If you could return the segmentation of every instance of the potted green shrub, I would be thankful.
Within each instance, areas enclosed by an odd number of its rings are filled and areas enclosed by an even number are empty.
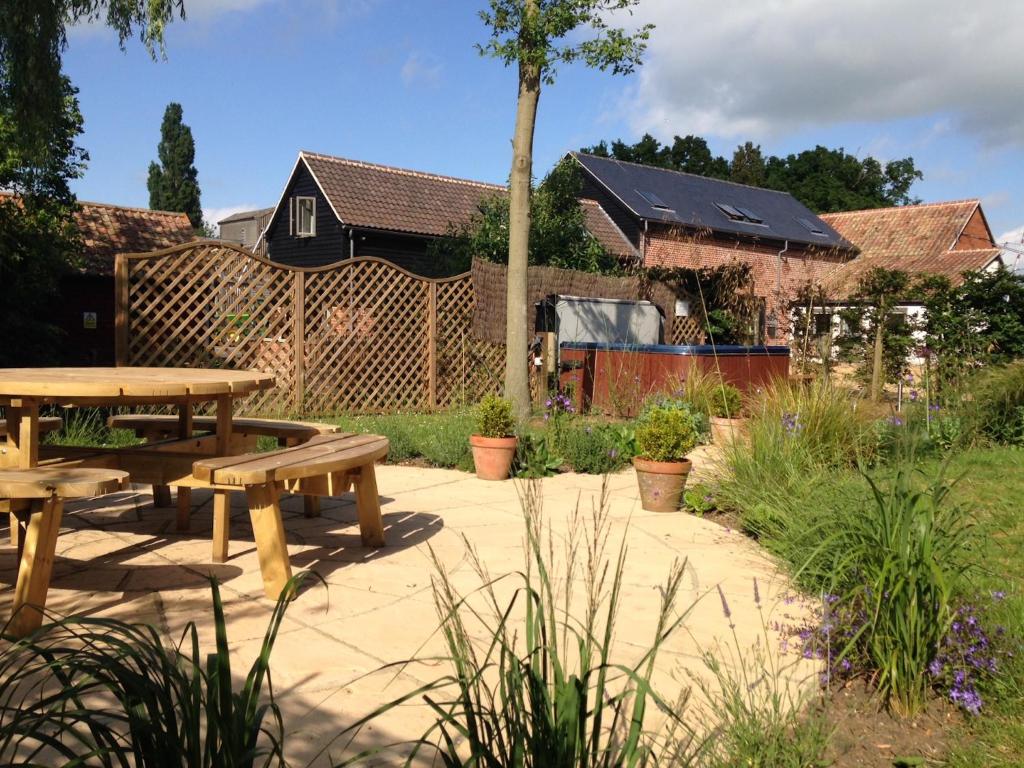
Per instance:
[[[476,410],[477,432],[469,437],[477,476],[486,480],[503,480],[508,478],[512,462],[516,452],[517,441],[511,403],[495,395],[491,394],[484,397],[480,402]]]
[[[635,435],[637,456],[632,460],[637,474],[642,507],[645,511],[668,512],[679,510],[682,506],[686,481],[692,465],[687,455],[697,443],[698,436],[693,416],[688,409],[667,407],[663,405],[650,408],[641,416],[636,428]]]
[[[724,446],[745,434],[746,421],[742,416],[742,403],[740,391],[733,384],[722,383],[714,387],[709,396],[709,419],[712,442]]]

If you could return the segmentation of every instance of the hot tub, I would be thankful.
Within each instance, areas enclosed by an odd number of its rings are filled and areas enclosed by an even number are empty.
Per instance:
[[[749,391],[777,378],[787,378],[789,373],[790,348],[786,346],[640,345],[564,342],[559,347],[559,379],[562,389],[572,391],[577,407],[582,411],[594,409],[619,415],[634,415],[645,397],[652,393],[669,391],[676,383],[684,380],[695,365],[708,372],[719,371],[723,379],[743,391]]]

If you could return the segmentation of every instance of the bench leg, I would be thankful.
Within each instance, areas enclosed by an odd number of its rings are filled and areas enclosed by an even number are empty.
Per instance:
[[[291,576],[291,571],[279,501],[279,488],[274,484],[246,486],[247,499],[266,594],[268,598],[276,600],[282,592]]]
[[[173,506],[172,501],[170,487],[166,485],[153,485],[152,490],[154,508],[169,508]]]
[[[380,547],[385,546],[385,539],[374,467],[372,463],[360,468],[354,479],[357,512],[363,546]]]
[[[218,563],[223,563],[228,559],[230,516],[230,491],[214,491],[213,504],[213,536],[212,561]]]
[[[321,512],[320,507],[320,497],[318,496],[307,495],[303,497],[304,517],[309,518],[313,518],[320,517]]]
[[[180,532],[187,532],[190,527],[190,518],[192,509],[191,498],[191,488],[185,487],[177,487],[177,502],[176,529]]]
[[[53,565],[63,506],[62,500],[55,496],[33,504],[25,537],[24,551],[20,561],[13,603],[14,616],[9,626],[9,632],[16,638],[24,637],[41,626]]]

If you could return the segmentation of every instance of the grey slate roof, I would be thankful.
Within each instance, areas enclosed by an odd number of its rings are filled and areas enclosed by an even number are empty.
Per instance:
[[[273,212],[275,208],[272,207],[253,210],[237,212],[219,220],[215,223],[219,224],[228,223],[241,220],[257,219]]]
[[[640,219],[706,229],[736,235],[851,250],[855,247],[790,194],[686,173],[574,152],[570,153],[589,174]],[[716,203],[752,212],[763,224],[732,220]]]

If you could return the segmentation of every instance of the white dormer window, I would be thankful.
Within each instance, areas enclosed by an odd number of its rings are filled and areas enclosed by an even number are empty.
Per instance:
[[[316,199],[313,197],[295,197],[295,235],[301,237],[312,237],[316,235],[316,222],[315,209]]]

